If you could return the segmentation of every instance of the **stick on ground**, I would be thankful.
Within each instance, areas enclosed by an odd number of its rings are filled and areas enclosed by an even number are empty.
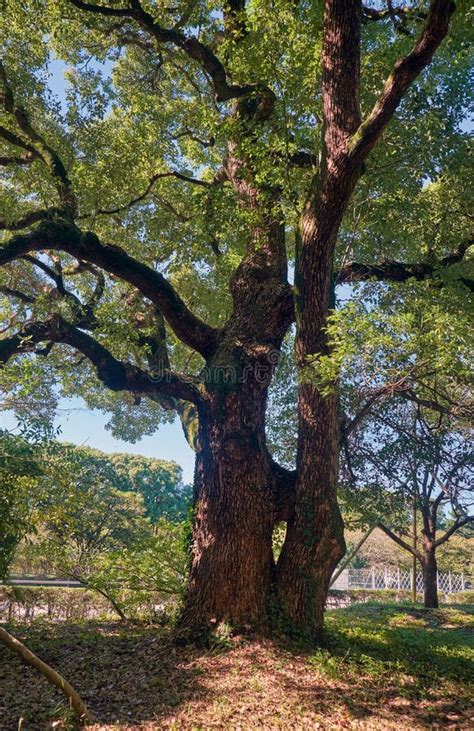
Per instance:
[[[22,643],[3,628],[0,626],[0,640],[27,663],[39,671],[50,683],[54,685],[68,698],[75,713],[82,722],[86,722],[92,720],[84,702],[80,696],[70,683],[51,667],[37,656]]]

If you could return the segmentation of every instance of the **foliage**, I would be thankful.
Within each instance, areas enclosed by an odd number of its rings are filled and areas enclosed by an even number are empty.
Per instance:
[[[368,283],[346,286],[341,291],[337,309],[332,314],[328,328],[332,349],[330,353],[311,362],[305,371],[306,377],[314,379],[322,388],[330,391],[337,379],[341,401],[341,427],[342,431],[355,428],[366,407],[391,409],[393,397],[402,389],[430,402],[436,409],[445,410],[461,425],[467,422],[471,406],[471,355],[473,300],[463,286],[441,287],[435,282],[406,282],[402,285]],[[294,338],[290,332],[282,349],[275,380],[271,390],[269,435],[271,448],[277,457],[290,466],[294,466],[296,453],[297,417],[297,379],[293,356]]]
[[[246,534],[269,545],[273,514],[292,511],[292,498],[270,495],[269,486],[294,479],[268,458],[265,435],[267,388],[283,337],[296,324],[296,358],[291,355],[290,373],[300,385],[298,471],[295,509],[275,576],[280,601],[304,623],[321,622],[326,582],[343,547],[336,497],[337,451],[373,405],[400,392],[418,405],[434,390],[436,411],[465,411],[463,384],[468,368],[465,301],[473,284],[470,274],[466,106],[462,92],[469,80],[469,12],[465,1],[456,8],[447,0],[434,0],[419,13],[408,7],[384,11],[355,2],[289,4],[284,0],[217,5],[213,2],[166,7],[150,0],[95,5],[78,0],[11,0],[0,23],[5,58],[0,68],[0,160],[6,169],[0,213],[2,311],[0,353],[9,390],[39,367],[38,355],[47,358],[46,396],[79,396],[111,415],[110,428],[133,442],[177,413],[198,454],[197,517],[188,597],[189,621],[214,621],[215,607],[251,616],[262,613],[271,583],[267,559],[258,561],[252,602],[216,602],[206,568],[225,563],[224,576],[239,572],[247,587],[246,564],[218,546],[233,534],[243,555],[251,543],[239,541],[240,521],[256,523]],[[257,480],[249,469],[255,504],[240,507],[237,452],[246,446],[263,468]],[[372,279],[392,284],[363,284],[346,307],[341,283]],[[285,428],[292,428],[293,416],[277,389],[273,402]],[[276,449],[291,449],[291,439],[270,438]],[[223,386],[217,376],[223,369],[236,376]],[[345,412],[338,430],[336,392]],[[209,602],[204,601],[201,583],[209,589]],[[159,517],[149,501],[149,517]],[[290,287],[288,261],[295,273]],[[293,464],[295,449],[284,460]]]
[[[355,513],[359,512],[367,523],[376,522],[378,518],[398,530],[406,530],[408,514],[415,502],[422,517],[421,527],[426,539],[432,542],[441,539],[437,532],[443,529],[446,536],[451,526],[459,524],[459,529],[469,522],[474,497],[471,478],[473,455],[467,429],[454,419],[438,415],[403,398],[384,406],[379,406],[366,422],[363,429],[354,434],[351,446],[351,454],[347,464],[346,501]]]
[[[228,140],[239,125],[226,104],[217,107],[202,71],[178,50],[167,45],[165,54],[155,53],[146,36],[94,14],[79,12],[66,1],[10,0],[1,22],[5,66],[19,100],[29,109],[35,123],[68,162],[68,172],[86,220],[96,233],[164,272],[201,317],[218,326],[230,311],[229,278],[242,256],[250,214],[243,209],[230,185],[197,186],[175,177],[158,178],[148,194],[128,206],[146,190],[153,175],[173,169],[212,183],[220,168]],[[433,261],[456,248],[465,235],[469,219],[469,145],[465,125],[466,109],[463,92],[470,74],[468,47],[469,23],[466,5],[459,2],[449,40],[438,50],[435,61],[413,85],[369,162],[344,219],[337,247],[335,269],[352,260]],[[257,181],[265,188],[270,182],[282,189],[281,207],[288,229],[288,257],[293,262],[295,225],[314,171],[292,167],[288,159],[299,148],[320,156],[322,8],[305,3],[294,13],[283,1],[269,7],[267,0],[259,0],[248,7],[248,32],[244,38],[223,38],[222,15],[211,2],[186,10],[184,22],[199,28],[202,42],[217,43],[232,75],[243,82],[263,78],[277,96],[273,121],[262,134],[237,134],[239,153],[250,157]],[[338,366],[355,377],[361,358],[378,382],[395,368],[405,372],[410,357],[419,350],[418,341],[428,338],[437,362],[452,375],[466,347],[466,295],[455,269],[438,274],[444,288],[424,282],[400,285],[360,285],[354,293],[355,301],[344,306],[348,286],[338,287],[339,311],[330,328],[337,348],[330,362],[313,362],[329,382]],[[57,344],[48,355],[47,366],[19,358],[5,369],[11,391],[34,382],[37,395],[29,393],[29,409],[57,387],[63,395],[76,394],[110,414],[112,431],[134,441],[171,417],[165,405],[103,389],[90,365],[65,345]],[[62,275],[78,296],[95,304],[95,331],[117,357],[130,356],[136,364],[145,366],[149,352],[139,342],[153,333],[146,306],[129,285],[106,275],[103,296],[95,303],[97,273],[86,267],[76,271],[73,257],[61,254]],[[360,93],[363,111],[371,107],[394,60],[409,48],[412,36],[394,32],[391,21],[363,25],[364,82]],[[29,210],[32,190],[39,208],[55,201],[55,189],[44,166],[37,159],[30,165],[5,167],[0,217],[12,222]],[[1,276],[10,287],[22,279],[36,300],[32,309],[39,318],[54,311],[74,315],[74,302],[50,297],[51,279],[27,261],[18,261]],[[203,361],[168,332],[168,352],[175,369],[195,376]],[[4,295],[2,311],[6,326],[22,320],[26,304]],[[150,11],[165,24],[177,22],[183,8],[162,10],[150,3]],[[291,417],[286,408],[284,419],[275,417],[270,427],[277,429]],[[404,331],[411,333],[403,345],[399,335]],[[8,115],[2,111],[2,123],[12,125]],[[98,211],[121,209],[109,217]],[[417,33],[416,22],[408,30]]]
[[[474,575],[474,536],[463,536],[461,530],[459,533],[452,536],[449,541],[438,549],[438,569],[441,571],[451,571],[455,573],[463,573],[469,576]]]
[[[455,593],[452,597],[454,603],[461,605],[466,605],[470,606],[474,605],[474,589],[469,589],[471,590],[466,590],[462,592]]]
[[[148,531],[138,540],[129,540],[121,547],[106,552],[88,568],[89,574],[84,578],[81,566],[77,575],[85,585],[107,597],[112,603],[115,609],[128,618],[146,618],[150,620],[164,620],[175,613],[179,605],[185,582],[187,562],[184,541],[186,530],[186,523],[172,523],[162,518],[152,531]],[[64,571],[65,563],[60,570]]]
[[[142,496],[147,517],[153,524],[163,517],[171,521],[183,521],[187,516],[190,500],[190,488],[182,483],[182,470],[176,463],[158,459],[123,453],[105,454],[95,449],[82,447],[75,449],[88,464],[95,470],[106,471],[109,479],[116,488],[124,492],[134,492]]]
[[[94,619],[116,619],[116,615],[108,599],[101,596],[96,592],[81,588],[38,587],[11,585],[5,585],[0,588],[0,599],[2,607],[1,619],[8,622],[55,621],[75,622]]]
[[[143,605],[144,595],[155,593],[162,597],[175,597],[179,594],[183,578],[184,554],[181,524],[173,524],[163,518],[153,527],[145,514],[143,499],[139,493],[121,491],[110,481],[113,475],[101,469],[76,449],[68,449],[58,460],[51,475],[51,490],[43,496],[40,515],[41,529],[25,557],[44,572],[79,580],[83,585],[98,592],[109,599],[118,613],[124,615],[128,611]]]
[[[98,451],[51,442],[34,446],[23,438],[5,434],[2,443],[1,477],[2,481],[2,560],[5,575],[16,552],[15,568],[25,571],[79,579],[84,585],[106,596],[119,612],[143,612],[143,603],[148,602],[150,615],[155,614],[154,605],[164,601],[175,605],[182,588],[185,564],[184,533],[186,526],[185,521],[178,522],[186,508],[185,492],[180,480],[181,470],[175,464],[129,455],[106,455]]]
[[[389,567],[393,568],[410,569],[413,563],[412,555],[398,546],[385,534],[380,530],[376,529],[365,542],[351,562],[350,567],[356,569]],[[444,572],[463,573],[468,576],[473,575],[473,555],[474,543],[473,539],[456,534],[447,542],[438,548],[437,553],[438,570]],[[347,550],[347,555],[363,535],[364,531],[360,529],[347,529],[345,535]],[[422,522],[418,519],[418,532],[421,537]]]
[[[44,481],[44,472],[37,463],[38,448],[22,439],[5,431],[0,431],[0,579],[4,579],[8,573],[9,567],[18,545],[26,534],[34,532],[36,528],[36,522],[35,517],[41,496],[41,486]]]

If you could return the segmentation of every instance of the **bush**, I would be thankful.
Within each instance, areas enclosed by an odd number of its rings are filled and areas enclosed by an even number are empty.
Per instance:
[[[399,602],[412,602],[412,594],[411,590],[397,589],[387,589],[383,590],[369,589],[358,589],[340,590],[330,589],[328,597],[327,608],[345,606],[356,603],[382,603],[387,604]],[[439,598],[442,603],[448,599],[439,591]],[[422,602],[422,595],[419,591],[417,594],[417,601]]]
[[[474,589],[471,589],[451,594],[448,598],[449,603],[454,604],[470,605],[474,605]]]
[[[90,620],[117,620],[117,614],[109,600],[95,591],[83,588],[5,586],[0,588],[0,621],[8,622],[21,621],[31,621],[41,619],[55,622],[60,621],[72,622]],[[125,590],[116,593],[115,599],[125,611],[128,618],[135,620],[143,620],[162,623],[169,620],[176,609],[177,601],[169,596],[165,599],[156,592],[145,592]]]
[[[54,621],[76,621],[102,617],[108,619],[115,616],[110,603],[105,599],[86,589],[74,588],[52,588],[5,586],[0,588],[0,620],[5,621],[25,621],[42,618]]]

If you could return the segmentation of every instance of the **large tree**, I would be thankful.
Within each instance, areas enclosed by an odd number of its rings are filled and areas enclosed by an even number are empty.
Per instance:
[[[337,284],[369,279],[402,282],[435,278],[441,288],[457,277],[471,285],[459,267],[469,244],[463,184],[465,106],[459,92],[468,71],[465,11],[448,0],[434,0],[411,7],[346,0],[302,3],[230,0],[222,6],[203,2],[160,3],[136,0],[101,2],[34,0],[8,3],[2,24],[4,61],[1,67],[1,165],[5,165],[1,262],[4,268],[5,326],[0,348],[7,384],[37,377],[30,353],[46,356],[45,378],[62,382],[63,393],[85,393],[91,404],[115,412],[115,422],[134,432],[135,413],[150,432],[162,414],[177,411],[196,454],[192,558],[182,622],[193,629],[225,619],[235,625],[265,624],[270,600],[294,627],[319,633],[330,576],[344,550],[342,523],[336,498],[340,433],[336,379],[322,387],[312,368],[332,351],[327,326]],[[265,430],[267,394],[283,339],[294,322],[296,330],[295,360],[298,371],[298,440],[296,470],[288,471],[275,462],[267,448]],[[67,105],[55,103],[44,74],[61,59],[69,66]],[[286,538],[276,567],[272,555],[272,529],[281,519],[287,522]],[[435,217],[422,191],[435,182],[442,204]],[[453,17],[451,42],[431,61],[446,37]]]

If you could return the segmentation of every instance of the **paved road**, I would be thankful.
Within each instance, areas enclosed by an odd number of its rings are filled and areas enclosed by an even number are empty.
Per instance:
[[[45,588],[49,587],[62,588],[80,588],[82,585],[76,580],[36,577],[11,577],[7,584],[3,584],[0,581],[0,585],[11,585],[26,587],[41,587]]]

